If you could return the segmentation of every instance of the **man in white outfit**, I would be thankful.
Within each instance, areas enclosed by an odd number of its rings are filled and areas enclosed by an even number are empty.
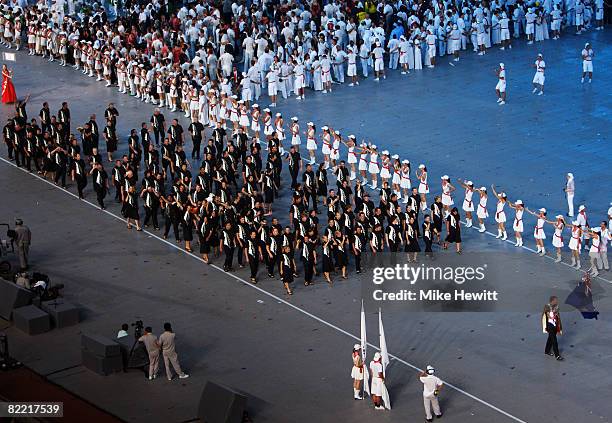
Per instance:
[[[568,211],[567,216],[572,217],[574,216],[574,205],[573,203],[575,187],[574,177],[572,173],[567,173],[566,178],[567,179],[566,184],[564,191],[566,194],[568,207]]]
[[[581,53],[583,61],[583,71],[582,75],[581,82],[584,83],[586,77],[588,76],[590,84],[592,82],[593,66],[592,59],[594,55],[593,50],[591,47],[590,43],[587,42],[584,48]]]
[[[437,397],[440,391],[443,386],[443,382],[438,377],[434,376],[435,370],[431,365],[427,365],[426,371],[422,372],[418,375],[419,379],[423,384],[423,392],[424,406],[427,422],[433,422],[433,417],[431,411],[432,407],[436,417],[438,418],[442,417],[442,413],[440,409],[439,402]]]
[[[537,95],[544,95],[543,90],[545,79],[544,73],[546,65],[541,52],[537,57],[537,58],[533,67],[537,69],[532,82],[534,87],[532,92],[533,94],[538,93]]]
[[[496,71],[498,78],[498,82],[496,86],[496,92],[498,97],[497,101],[499,105],[504,105],[506,98],[506,74],[505,67],[504,63],[500,63],[498,68]]]

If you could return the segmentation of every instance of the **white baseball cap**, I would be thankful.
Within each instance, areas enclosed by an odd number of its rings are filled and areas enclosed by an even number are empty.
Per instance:
[[[427,365],[426,370],[427,374],[431,375],[434,374],[435,370],[433,366],[429,365]]]

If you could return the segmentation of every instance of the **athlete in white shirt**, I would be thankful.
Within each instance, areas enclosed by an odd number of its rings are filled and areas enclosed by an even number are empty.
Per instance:
[[[496,71],[498,78],[498,82],[496,86],[496,92],[498,97],[497,101],[499,105],[504,105],[506,98],[506,73],[504,63],[500,63],[498,68]]]
[[[538,93],[539,96],[544,94],[543,90],[545,79],[544,73],[546,65],[542,54],[540,53],[537,58],[533,66],[533,67],[537,69],[532,82],[534,87],[532,93]]]
[[[594,53],[591,47],[590,43],[587,42],[581,54],[583,62],[583,71],[581,81],[583,84],[588,73],[589,83],[593,82],[592,81],[593,67],[592,61]]]

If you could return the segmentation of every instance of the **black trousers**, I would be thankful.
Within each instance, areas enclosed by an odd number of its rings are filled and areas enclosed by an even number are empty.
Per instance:
[[[15,150],[15,157],[16,165],[19,167],[24,166],[26,162],[26,156],[25,152],[22,147]]]
[[[194,139],[196,138],[192,139],[193,144],[193,148],[192,153],[191,155],[192,159],[200,159],[200,153],[201,139]]]
[[[310,192],[306,190],[305,193],[305,205],[308,209],[309,205],[309,204],[312,200],[313,208],[316,211],[318,211],[317,202],[317,197],[315,193],[310,193]]]
[[[58,165],[55,174],[54,182],[57,184],[61,177],[61,185],[64,189],[66,186],[66,166],[64,165]]]
[[[153,129],[156,146],[160,144],[160,139],[163,139],[164,135],[164,133],[162,129],[158,129],[154,127]]]
[[[242,247],[238,246],[238,254],[237,259],[239,266],[243,266],[244,258],[244,247]]]
[[[148,225],[149,221],[152,220],[153,225],[155,229],[159,228],[158,217],[158,208],[156,207],[144,207],[145,213],[145,218],[143,223],[145,226]]]
[[[106,188],[104,187],[96,187],[95,189],[96,193],[97,201],[101,208],[105,208],[104,201],[104,199],[106,195]]]
[[[356,270],[357,272],[361,272],[361,253],[355,255],[355,264]]]
[[[114,187],[115,185],[115,200],[120,201],[122,200],[121,195],[122,187],[120,183],[115,182]]]
[[[257,275],[259,266],[259,262],[258,258],[253,257],[249,255],[248,258],[250,270],[250,277],[251,279],[255,279]]]
[[[31,172],[32,170],[32,159],[33,159],[32,155],[25,153],[24,152],[23,158],[24,156],[25,166],[29,172],[30,171]]]
[[[423,237],[423,238],[425,245],[425,252],[428,253],[434,252],[432,250],[432,242],[431,238],[427,237]]]
[[[289,167],[289,171],[292,179],[291,186],[293,188],[295,188],[297,185],[297,180],[299,167],[294,167],[296,168]]]
[[[234,252],[235,248],[234,247],[224,246],[223,249],[225,255],[224,268],[226,270],[231,268],[232,266]]]
[[[277,261],[277,257],[276,256],[270,257],[268,254],[267,259],[267,263],[266,261],[268,273],[270,275],[274,275],[274,273],[275,265]]]
[[[314,262],[311,260],[303,260],[304,274],[304,278],[305,282],[310,283],[313,281],[314,273]]]
[[[7,148],[9,160],[13,160],[14,156],[13,155],[14,150],[14,146],[12,142],[7,142],[5,141]]]
[[[164,237],[167,237],[169,233],[170,229],[171,225],[172,226],[175,239],[178,241],[180,240],[179,231],[179,227],[178,222],[171,219],[166,215],[165,218],[165,224]]]
[[[545,353],[548,354],[551,352],[551,348],[556,358],[560,356],[557,339],[557,330],[555,326],[547,322],[547,329],[548,336],[545,349]]]
[[[84,196],[83,191],[87,184],[87,181],[85,177],[76,175],[78,176],[75,177],[76,180],[78,195],[81,200]]]

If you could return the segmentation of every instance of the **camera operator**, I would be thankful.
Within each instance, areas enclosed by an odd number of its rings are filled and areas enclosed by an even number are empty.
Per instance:
[[[123,323],[121,327],[121,331],[120,329],[117,334],[117,339],[122,338],[129,336],[128,329],[129,331],[129,326],[127,323]]]
[[[172,380],[171,364],[180,379],[188,378],[190,376],[183,372],[179,364],[177,354],[175,348],[175,334],[173,333],[171,324],[167,322],[164,325],[164,331],[159,338],[159,344],[162,350],[162,352],[168,380]]]
[[[29,228],[25,225],[21,219],[16,219],[14,233],[15,231],[15,239],[20,265],[21,271],[27,270],[28,266],[29,249],[31,241],[31,232]]]
[[[144,334],[137,341],[144,343],[148,354],[149,360],[149,371],[148,376],[149,380],[154,380],[157,376],[159,365],[159,360],[160,344],[159,344],[156,336],[152,332],[152,328],[147,326],[144,330]]]

